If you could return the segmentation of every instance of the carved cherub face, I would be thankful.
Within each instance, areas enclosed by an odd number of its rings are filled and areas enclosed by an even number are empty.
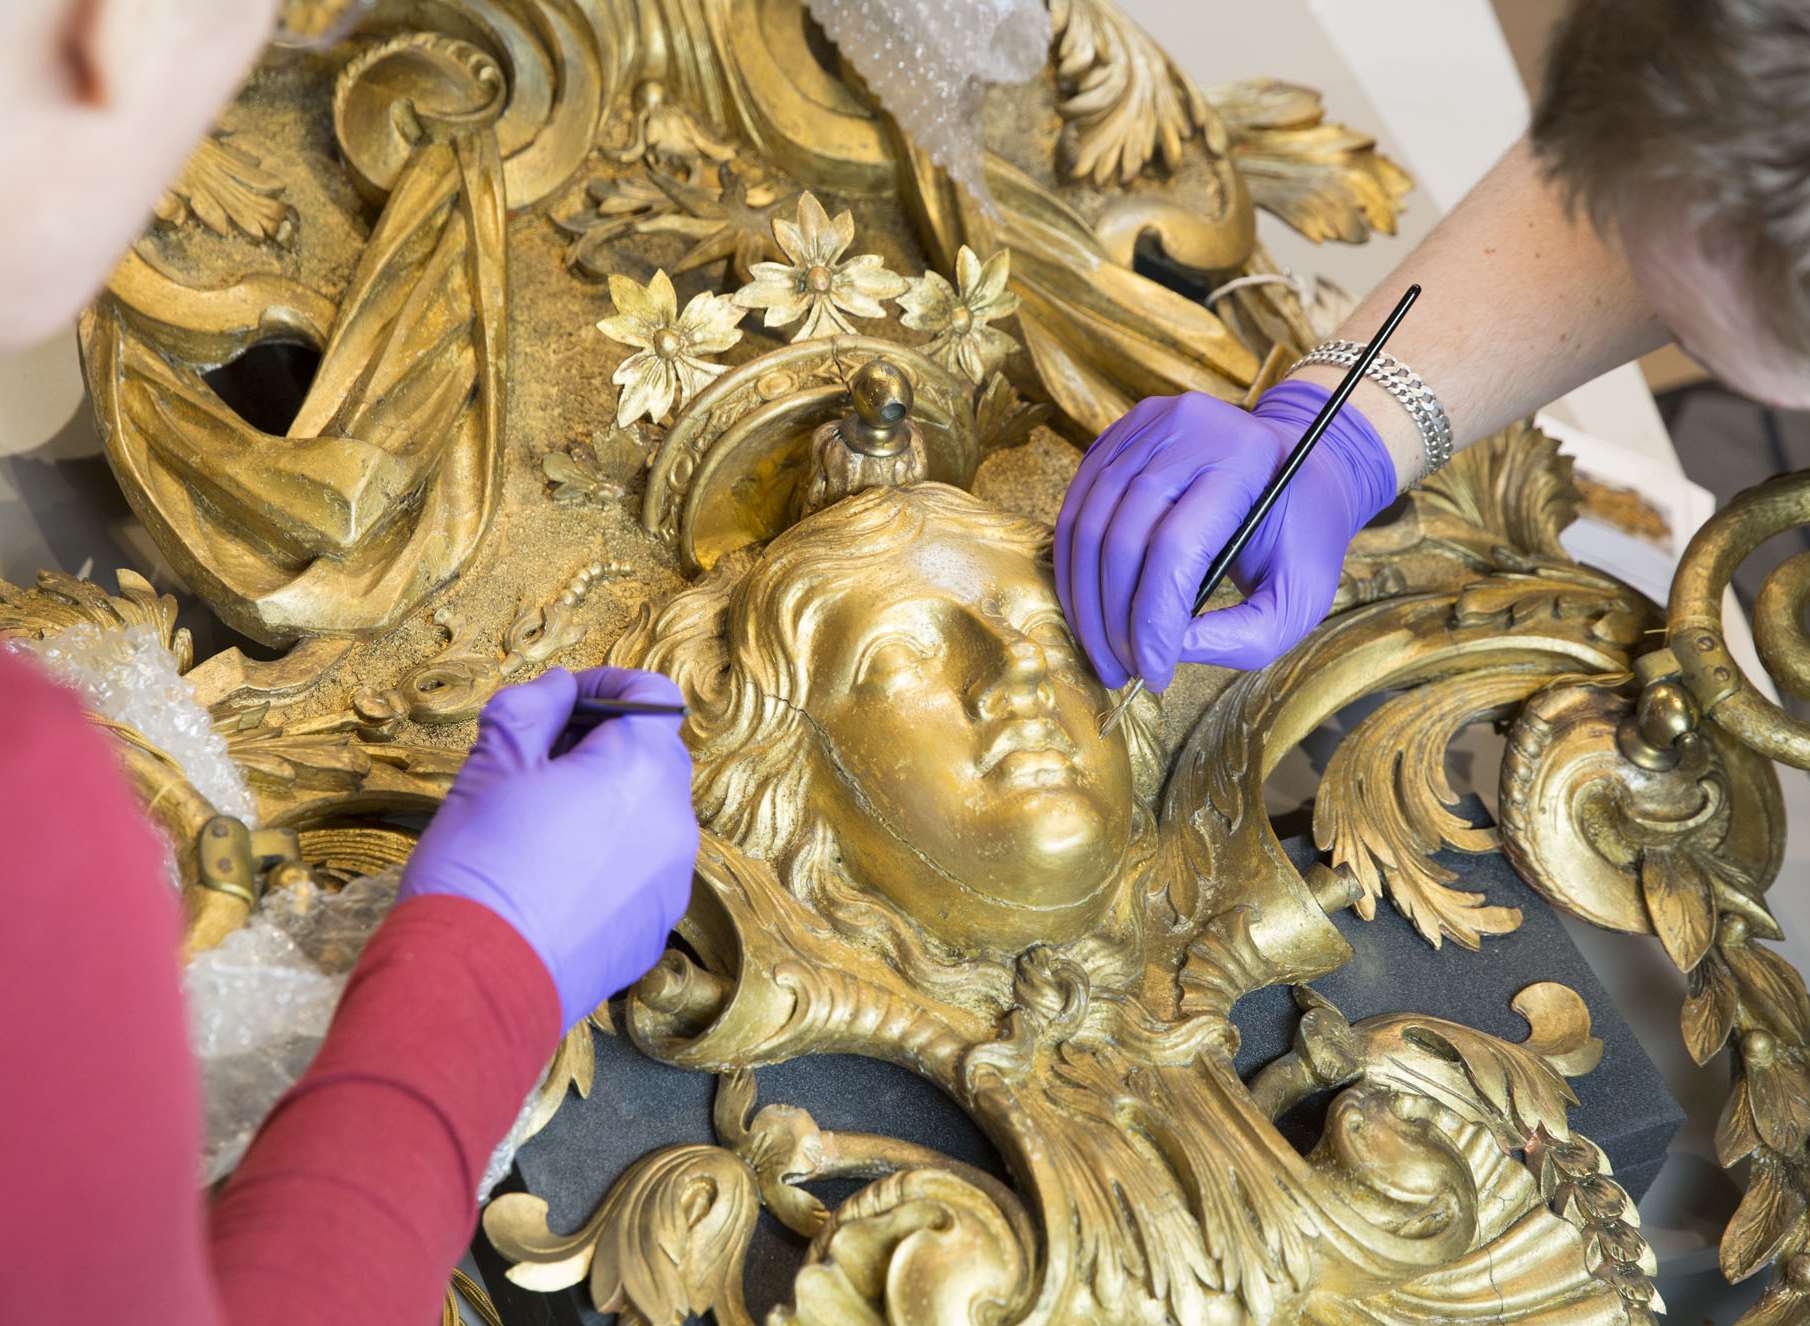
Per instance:
[[[1109,698],[1076,648],[1063,620],[1046,559],[1048,531],[950,487],[923,484],[864,493],[808,518],[773,542],[734,584],[705,585],[672,601],[657,623],[613,652],[613,660],[666,671],[689,693],[699,815],[707,827],[774,865],[789,888],[852,930],[891,926],[900,914],[958,952],[1017,952],[1037,942],[1063,943],[1089,933],[1113,905],[1125,868],[1157,758],[1142,720],[1102,740],[1096,723]],[[875,894],[893,906],[876,913]]]
[[[1030,548],[973,538],[951,521],[936,524],[824,596],[810,636],[808,713],[821,733],[815,794],[834,824],[851,873],[951,941],[1011,947],[1076,937],[1097,916],[1106,886],[1116,877],[1131,834],[1133,790],[1130,760],[1121,737],[1100,738],[1095,727],[1108,698],[1069,635],[1047,570]]]

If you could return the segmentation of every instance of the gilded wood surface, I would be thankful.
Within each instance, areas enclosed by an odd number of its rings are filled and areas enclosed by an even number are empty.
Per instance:
[[[578,1232],[556,1236],[531,1195],[493,1203],[485,1227],[529,1288],[587,1283],[596,1305],[647,1322],[746,1321],[741,1271],[761,1208],[812,1241],[780,1322],[1639,1322],[1659,1308],[1636,1215],[1594,1145],[1569,1130],[1567,1082],[1601,1054],[1575,994],[1535,984],[1516,1001],[1531,1034],[1516,1044],[1411,1011],[1352,1023],[1303,988],[1295,1048],[1245,1084],[1230,1069],[1239,996],[1330,971],[1349,955],[1327,909],[1398,907],[1430,942],[1476,947],[1519,924],[1516,912],[1455,888],[1433,853],[1501,849],[1552,902],[1607,927],[1656,935],[1688,980],[1682,1031],[1700,1061],[1732,1042],[1739,1075],[1718,1139],[1725,1161],[1751,1160],[1750,1190],[1722,1245],[1730,1275],[1781,1266],[1751,1322],[1793,1320],[1805,1310],[1810,997],[1764,943],[1783,825],[1769,754],[1797,755],[1795,728],[1751,703],[1698,620],[1754,537],[1804,519],[1801,483],[1764,490],[1698,539],[1667,617],[1622,584],[1567,559],[1557,539],[1578,501],[1554,444],[1525,428],[1470,451],[1353,546],[1333,615],[1290,656],[1248,676],[1200,668],[1106,741],[1092,722],[1107,700],[1062,626],[1043,551],[1074,449],[1141,396],[1194,389],[1244,401],[1314,336],[1287,286],[1246,285],[1208,311],[1132,270],[1141,243],[1216,284],[1271,267],[1254,236],[1258,207],[1320,240],[1391,230],[1407,178],[1302,88],[1268,79],[1200,90],[1108,0],[1051,0],[1052,51],[1042,76],[987,103],[989,214],[900,137],[790,0],[382,0],[339,46],[273,51],[169,194],[81,329],[86,368],[114,472],[166,561],[227,624],[280,653],[196,659],[170,602],[130,575],[111,593],[60,575],[0,591],[0,634],[148,627],[190,679],[254,792],[260,818],[221,889],[193,851],[216,812],[167,755],[115,724],[122,760],[179,851],[193,947],[215,942],[300,869],[330,883],[406,857],[404,822],[442,797],[492,691],[552,664],[658,666],[687,689],[706,843],[685,940],[633,992],[625,1030],[648,1055],[720,1077],[715,1144],[669,1148],[638,1161]],[[1008,1160],[1011,1185],[881,1135],[826,1132],[795,1106],[755,1102],[750,1067],[833,1050],[901,1063],[957,1099]],[[1329,865],[1295,872],[1262,810],[1262,779],[1300,738],[1348,702],[1392,691],[1333,758],[1314,815]],[[1459,729],[1486,720],[1509,732],[1498,830],[1458,820],[1443,753]],[[253,424],[224,383],[275,341],[319,355],[294,398]],[[1762,604],[1767,665],[1797,676],[1802,573],[1794,570]],[[534,1125],[595,1084],[587,1025],[551,1064]],[[1319,1144],[1299,1155],[1272,1121],[1306,1095],[1335,1092]],[[298,40],[365,6],[294,4]],[[838,1176],[870,1181],[832,1209],[808,1185]]]

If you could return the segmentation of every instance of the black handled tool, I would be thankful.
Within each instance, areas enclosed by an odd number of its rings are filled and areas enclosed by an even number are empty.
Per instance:
[[[673,715],[683,717],[689,713],[687,707],[681,704],[625,699],[598,699],[581,697],[576,702],[567,729],[577,731],[588,731],[609,718],[626,715],[641,714]]]
[[[1319,411],[1312,423],[1231,537],[1207,569],[1196,596],[1191,615],[1199,615],[1229,571],[1231,566],[1328,427],[1419,295],[1422,286],[1412,284]],[[1108,711],[1100,725],[1101,736],[1110,733],[1133,701],[1147,688],[1141,676]]]

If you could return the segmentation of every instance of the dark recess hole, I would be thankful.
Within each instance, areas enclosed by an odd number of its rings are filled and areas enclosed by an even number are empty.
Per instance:
[[[317,349],[301,342],[272,341],[255,345],[237,357],[204,375],[206,381],[232,410],[254,428],[271,435],[284,435],[299,412],[322,359]]]
[[[1324,1132],[1330,1105],[1341,1089],[1330,1089],[1311,1094],[1294,1104],[1275,1121],[1276,1128],[1297,1152],[1306,1157],[1317,1146]]]
[[[839,51],[822,27],[807,11],[803,16],[805,37],[807,48],[821,68],[832,75],[840,77],[842,69],[842,63]]]

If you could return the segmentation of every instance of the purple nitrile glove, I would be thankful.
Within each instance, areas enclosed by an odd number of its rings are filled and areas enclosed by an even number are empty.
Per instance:
[[[1058,593],[1069,621],[1104,683],[1114,690],[1140,675],[1156,692],[1167,688],[1181,660],[1249,669],[1265,666],[1293,646],[1323,618],[1336,593],[1345,551],[1353,536],[1398,495],[1394,464],[1375,429],[1348,401],[1232,565],[1231,577],[1247,597],[1238,605],[1190,617],[1200,580],[1331,394],[1319,385],[1289,379],[1266,392],[1251,412],[1203,394],[1146,399],[1102,434],[1087,454],[1066,496],[1056,529],[1054,556]]]
[[[688,906],[700,833],[691,802],[691,758],[679,736],[678,716],[628,715],[607,719],[566,748],[561,741],[578,696],[681,703],[679,690],[664,676],[602,667],[577,675],[556,668],[525,684],[502,689],[486,703],[469,757],[406,865],[397,901],[420,895],[451,895],[478,902],[506,920],[543,960],[559,993],[564,1028],[569,1029],[614,993],[638,979],[660,958],[670,932]]]

